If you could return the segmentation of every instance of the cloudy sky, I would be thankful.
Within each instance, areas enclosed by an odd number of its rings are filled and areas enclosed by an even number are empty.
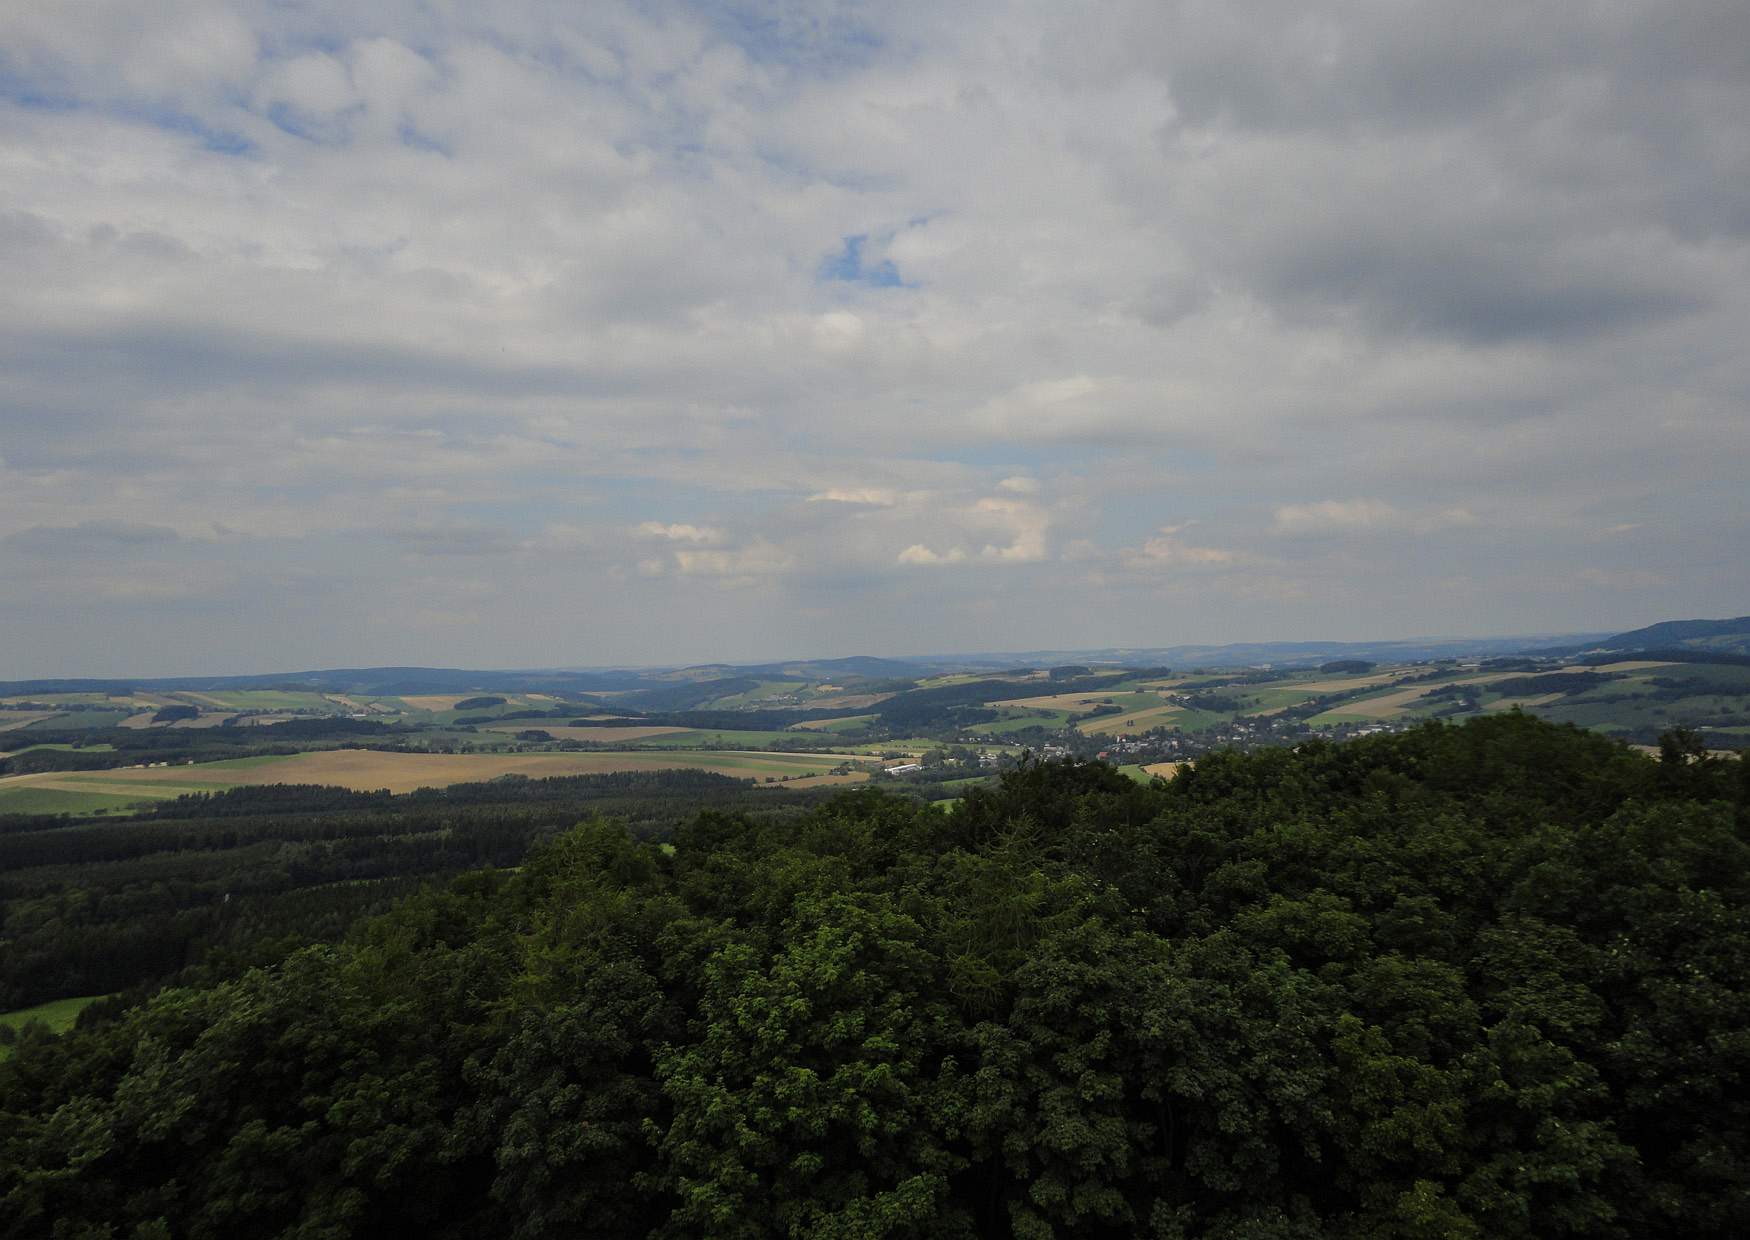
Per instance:
[[[394,663],[542,666],[1272,639],[1554,632],[1750,610],[1750,8],[1740,0],[1276,3],[634,3],[66,0],[0,6],[0,675],[147,674]]]

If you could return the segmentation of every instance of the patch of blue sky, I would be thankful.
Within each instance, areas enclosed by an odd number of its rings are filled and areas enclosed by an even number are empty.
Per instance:
[[[398,130],[398,137],[403,145],[412,149],[441,155],[447,158],[454,158],[455,151],[444,141],[421,131],[411,124],[403,123]]]
[[[826,167],[806,161],[794,152],[765,144],[755,144],[755,155],[768,170],[801,184],[822,184],[859,193],[874,193],[894,190],[900,183],[899,178],[890,174],[867,173],[844,167]],[[908,222],[908,227],[928,221],[926,216]]]
[[[172,109],[142,104],[117,104],[103,109],[107,114],[127,120],[148,124],[165,131],[195,138],[208,150],[229,155],[246,155],[255,152],[256,146],[250,139],[233,131],[213,126],[196,116]]]
[[[843,237],[842,250],[823,259],[819,269],[819,278],[823,281],[837,281],[862,284],[872,287],[908,287],[890,258],[871,263],[865,259],[864,251],[868,238],[867,233]]]
[[[36,81],[12,69],[6,62],[4,55],[0,53],[0,100],[33,111],[72,111],[81,106],[79,100],[40,81]]]
[[[278,128],[294,137],[317,144],[330,146],[343,145],[349,133],[346,121],[348,113],[342,113],[330,120],[313,117],[283,103],[274,103],[266,112],[267,119]]]
[[[197,138],[203,147],[217,153],[240,156],[254,153],[257,147],[250,139],[232,130],[214,126],[191,114],[164,107],[140,103],[87,101],[10,72],[0,63],[0,100],[30,111],[68,113],[86,109],[122,121],[144,124],[170,132]]]
[[[885,45],[880,36],[860,18],[857,3],[845,3],[811,11],[794,4],[718,2],[700,4],[701,13],[716,31],[758,63],[826,73],[850,71],[868,65]]]

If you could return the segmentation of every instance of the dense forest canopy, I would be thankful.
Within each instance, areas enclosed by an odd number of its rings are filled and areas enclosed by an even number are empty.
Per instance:
[[[946,811],[864,790],[781,820],[706,810],[658,843],[600,816],[540,844],[518,870],[484,870],[420,891],[343,938],[156,996],[56,1039],[31,1033],[0,1069],[0,1230],[54,1236],[595,1236],[1726,1237],[1750,1234],[1750,791],[1743,762],[1716,760],[1677,739],[1656,762],[1597,736],[1511,714],[1358,742],[1210,756],[1173,782],[1138,785],[1100,764],[1030,764]]]

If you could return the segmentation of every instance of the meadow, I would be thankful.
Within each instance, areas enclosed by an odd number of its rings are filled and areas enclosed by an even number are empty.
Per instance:
[[[80,1011],[103,996],[94,995],[55,1000],[30,1007],[0,1014],[0,1025],[17,1031],[32,1022],[40,1023],[55,1033],[62,1033],[73,1027]],[[12,1048],[4,1042],[0,1042],[0,1063],[11,1057]]]

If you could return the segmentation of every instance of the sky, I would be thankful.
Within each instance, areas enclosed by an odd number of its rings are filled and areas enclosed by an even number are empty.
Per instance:
[[[0,6],[0,676],[163,675],[391,664],[560,667],[847,655],[1609,630],[1750,611],[1750,12],[1742,0],[985,3],[348,2],[66,0]]]

